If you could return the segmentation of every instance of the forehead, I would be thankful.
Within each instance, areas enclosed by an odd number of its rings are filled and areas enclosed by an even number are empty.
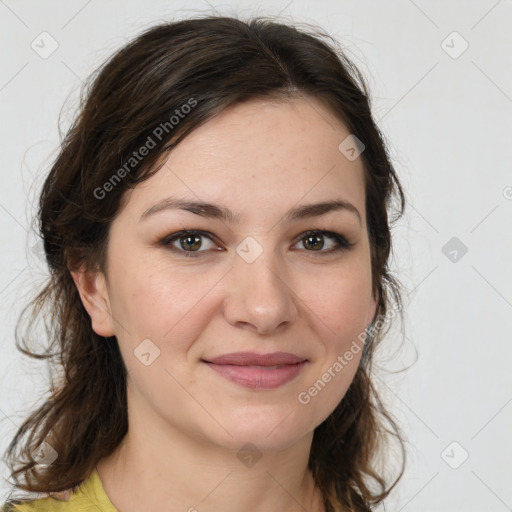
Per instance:
[[[350,134],[346,126],[317,99],[300,97],[285,101],[255,100],[228,108],[193,131],[172,150],[162,168],[153,176],[136,187],[129,200],[140,213],[168,195],[229,205],[231,209],[243,217],[243,211],[256,210],[261,215],[265,207],[273,210],[288,209],[298,203],[307,203],[342,198],[356,204],[364,217],[364,171],[362,159],[349,160],[338,147]]]

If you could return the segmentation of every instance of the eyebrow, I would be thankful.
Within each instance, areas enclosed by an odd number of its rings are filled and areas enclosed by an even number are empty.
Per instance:
[[[185,210],[203,217],[222,220],[229,223],[239,223],[241,219],[240,215],[234,213],[224,206],[205,202],[188,200],[173,197],[169,197],[160,201],[156,204],[145,211],[141,216],[141,221],[156,213],[164,210],[175,209]],[[351,203],[342,199],[336,199],[328,201],[312,204],[303,205],[290,209],[285,215],[283,220],[289,222],[308,218],[321,216],[331,212],[343,210],[348,211],[356,215],[360,224],[363,224],[359,210]]]

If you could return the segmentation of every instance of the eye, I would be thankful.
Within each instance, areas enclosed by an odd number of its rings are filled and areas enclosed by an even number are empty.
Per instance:
[[[210,235],[202,231],[194,230],[185,230],[170,235],[161,240],[158,244],[168,247],[172,250],[183,254],[187,257],[196,257],[198,252],[208,252],[204,250],[200,251],[199,249],[203,246],[201,239],[203,237],[207,239],[212,243],[212,239]],[[174,241],[179,244],[179,248],[174,245]]]
[[[313,231],[308,231],[302,234],[299,241],[307,248],[307,252],[317,252],[321,254],[328,254],[348,249],[356,244],[350,243],[343,235],[334,232],[319,230],[311,230]],[[325,245],[323,239],[330,238],[331,240],[331,248],[328,250],[323,250]]]
[[[198,230],[184,230],[167,236],[158,242],[159,245],[166,247],[187,257],[198,257],[200,253],[207,252],[212,249],[211,247],[204,250],[200,250],[203,246],[202,238],[206,238],[211,244],[215,245],[212,240],[214,237],[209,233]],[[355,244],[348,241],[343,235],[333,232],[321,230],[312,230],[301,234],[296,245],[301,241],[307,252],[315,252],[321,254],[328,254],[344,250],[347,250]],[[331,247],[327,250],[323,250],[325,245],[324,238],[331,239]]]

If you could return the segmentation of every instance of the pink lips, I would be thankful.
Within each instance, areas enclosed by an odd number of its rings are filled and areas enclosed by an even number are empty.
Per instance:
[[[224,355],[207,360],[202,360],[211,368],[227,379],[246,387],[256,389],[268,389],[275,388],[284,384],[296,377],[308,360],[290,353],[280,352],[276,352],[268,354],[259,354],[248,352],[239,352]]]

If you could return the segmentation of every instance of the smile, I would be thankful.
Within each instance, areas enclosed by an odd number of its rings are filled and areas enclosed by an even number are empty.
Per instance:
[[[261,355],[247,352],[240,352],[226,355],[202,361],[213,370],[226,379],[247,388],[256,389],[272,389],[283,385],[295,378],[307,363],[306,359],[292,354],[280,352]]]

